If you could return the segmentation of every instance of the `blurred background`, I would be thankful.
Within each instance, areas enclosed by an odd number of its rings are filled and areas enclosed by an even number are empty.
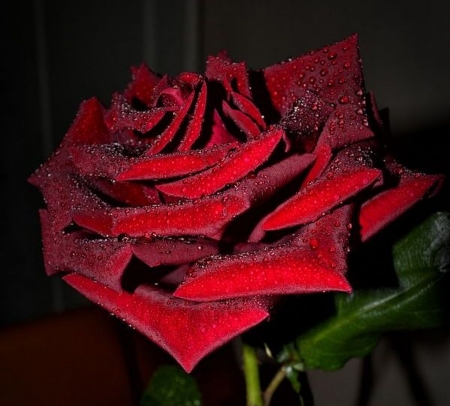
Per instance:
[[[86,305],[85,300],[58,280],[44,276],[37,210],[43,205],[40,193],[27,183],[27,178],[54,150],[66,132],[83,100],[96,95],[107,106],[114,91],[123,89],[131,78],[130,67],[145,61],[156,72],[174,74],[186,70],[202,72],[206,56],[226,49],[234,61],[246,61],[249,67],[257,69],[342,39],[356,32],[359,36],[367,89],[374,92],[380,108],[389,107],[392,132],[401,142],[401,153],[414,166],[421,166],[430,171],[449,173],[450,152],[447,143],[450,127],[450,3],[444,0],[430,0],[426,2],[371,0],[364,1],[350,0],[335,2],[320,0],[227,0],[131,1],[119,0],[17,0],[2,4],[0,16],[1,44],[0,81],[2,142],[0,148],[1,215],[0,272],[0,329]],[[432,360],[439,360],[429,373],[450,367],[450,357],[444,348]],[[433,388],[437,404],[445,389],[448,399],[450,391],[438,385]],[[430,361],[426,356],[423,362],[427,369]],[[401,403],[405,398],[399,398],[396,405],[416,403]],[[435,372],[434,383],[442,377]]]

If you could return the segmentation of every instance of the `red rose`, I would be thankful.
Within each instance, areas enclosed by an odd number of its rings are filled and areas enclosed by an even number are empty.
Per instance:
[[[108,109],[93,98],[84,102],[60,146],[53,156],[30,177],[30,182],[42,191],[47,207],[41,211],[45,264],[48,275],[63,272],[65,281],[93,301],[127,322],[172,354],[187,371],[191,371],[200,359],[217,347],[267,318],[271,307],[281,295],[331,291],[352,291],[346,276],[350,235],[352,244],[366,240],[440,185],[442,176],[411,172],[395,161],[383,147],[383,126],[372,98],[364,88],[356,34],[343,41],[256,72],[222,54],[208,59],[205,74],[183,73],[176,77],[156,75],[144,65],[133,69],[133,79],[124,92],[115,94]]]

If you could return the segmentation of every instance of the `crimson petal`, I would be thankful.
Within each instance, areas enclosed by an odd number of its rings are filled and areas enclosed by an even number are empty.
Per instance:
[[[233,121],[240,130],[250,138],[253,138],[259,135],[261,132],[259,128],[252,119],[242,112],[238,110],[231,108],[229,104],[225,100],[222,103],[222,108],[225,115],[233,120]]]
[[[195,97],[195,92],[191,92],[191,94],[185,99],[184,103],[180,108],[170,124],[156,139],[150,147],[147,152],[147,154],[156,154],[162,151],[169,143],[173,138],[180,127],[183,121],[187,115]]]
[[[381,176],[381,171],[377,169],[363,169],[340,175],[332,179],[322,179],[300,190],[299,193],[281,205],[272,213],[268,215],[261,225],[264,230],[275,230],[307,223],[314,221],[324,213],[375,182]]]
[[[126,243],[111,239],[95,239],[89,238],[83,233],[78,232],[70,233],[66,233],[54,229],[49,214],[46,210],[41,210],[40,215],[43,239],[43,253],[46,273],[50,275],[60,272],[73,272],[81,274],[88,277],[93,278],[118,291],[122,291],[120,281],[124,271],[132,256],[130,245]]]
[[[425,175],[408,171],[402,173],[399,184],[394,188],[382,192],[366,202],[362,205],[359,217],[359,221],[361,229],[361,237],[364,242],[392,222],[415,204],[434,188],[439,187],[443,180],[443,175]]]
[[[233,255],[217,255],[199,261],[191,267],[186,278],[175,292],[174,296],[191,300],[203,301],[218,300],[257,295],[279,295],[329,291],[333,290],[350,292],[351,288],[344,276],[346,269],[346,256],[349,236],[348,227],[352,210],[349,206],[344,206],[314,223],[306,226],[291,240],[281,245]]]
[[[343,106],[337,106],[326,122],[317,144],[319,147],[323,145],[329,145],[334,151],[350,144],[368,139],[374,136],[373,132],[369,129],[367,119],[364,115],[363,110],[359,108],[355,110],[355,107],[351,105],[347,105]]]
[[[73,220],[79,225],[102,235],[118,236],[122,234],[135,237],[149,236],[153,234],[161,236],[183,236],[202,235],[215,239],[219,239],[223,232],[225,227],[233,217],[247,209],[250,205],[243,197],[235,196],[227,198],[219,194],[211,198],[202,199],[194,202],[188,201],[176,204],[158,205],[136,208],[114,208],[109,210],[85,211],[80,211],[73,214]]]
[[[180,142],[178,149],[180,151],[188,151],[197,140],[200,135],[206,107],[207,97],[207,87],[205,82],[203,82],[200,90],[193,114],[193,116],[190,121],[187,128],[186,133]]]
[[[117,292],[101,284],[80,275],[71,274],[64,277],[65,281],[79,292],[128,323],[171,354],[187,372],[191,372],[200,360],[215,349],[254,326],[260,323],[268,317],[268,305],[262,301],[255,300],[239,301],[241,300],[213,303],[194,303],[173,297],[169,294],[150,287],[140,287],[132,294],[125,292]]]
[[[218,245],[216,241],[197,238],[193,239],[179,238],[164,238],[152,240],[137,240],[132,243],[132,253],[143,262],[152,268],[161,265],[179,265],[193,262],[203,257],[214,254],[218,252]]]
[[[128,103],[132,103],[133,99],[136,98],[146,105],[148,107],[150,107],[152,102],[154,88],[158,84],[160,80],[160,76],[153,72],[148,68],[146,64],[142,64],[138,67],[132,67],[132,81],[124,92],[124,96]]]
[[[244,62],[240,63],[235,63],[223,54],[221,54],[216,57],[209,57],[207,60],[205,76],[211,81],[216,81],[221,82],[228,94],[236,90],[242,95],[248,98],[251,98],[251,93],[248,78],[247,68]],[[235,85],[235,90],[232,86]]]
[[[142,111],[134,109],[126,100],[124,97],[116,93],[113,98],[111,107],[105,115],[105,121],[111,131],[116,132],[125,129],[130,129],[145,133],[149,131],[158,124],[167,112],[172,109],[161,107],[157,107]]]
[[[266,129],[266,124],[262,115],[260,111],[252,101],[238,93],[233,91],[231,94],[233,102],[239,109],[241,111],[254,120],[262,129]]]
[[[164,184],[160,184],[156,186],[158,190],[169,195],[191,198],[198,198],[202,196],[211,194],[222,189],[227,185],[237,181],[262,164],[271,154],[283,135],[283,131],[278,128],[273,128],[258,138],[243,144],[231,154],[213,167],[188,178],[173,182]]]
[[[170,154],[144,155],[137,157],[126,156],[115,144],[88,146],[83,145],[71,148],[70,153],[77,172],[83,175],[103,177],[118,181],[137,180],[155,180],[185,175],[201,171],[211,166],[225,157],[232,148],[236,147],[237,143],[224,144],[205,149],[182,152],[175,152]]]
[[[154,187],[136,183],[126,182],[120,182],[120,183],[99,178],[90,178],[90,187],[95,190],[119,202],[132,206],[143,206],[162,203],[157,191]]]
[[[362,72],[358,46],[358,38],[356,34],[339,42],[291,60],[262,69],[265,81],[274,106],[283,117],[290,109],[294,101],[301,95],[302,89],[306,88],[315,92],[326,102],[336,104],[350,104],[358,106],[362,105],[364,92]]]
[[[74,121],[62,142],[62,146],[67,147],[71,145],[86,144],[96,144],[107,143],[112,140],[110,132],[105,123],[104,117],[105,109],[96,98],[91,98],[81,104]]]

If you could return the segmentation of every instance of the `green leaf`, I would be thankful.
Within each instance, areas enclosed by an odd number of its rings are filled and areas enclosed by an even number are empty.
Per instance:
[[[450,265],[450,213],[438,212],[431,217],[394,245],[393,250],[394,267],[399,281],[398,288],[371,289],[355,291],[352,295],[336,294],[336,315],[302,335],[296,341],[294,347],[290,347],[292,360],[302,360],[306,369],[323,369],[328,370],[341,368],[350,358],[364,356],[371,352],[377,344],[381,334],[392,331],[421,329],[439,327],[445,323],[445,313],[443,289],[443,278]]]
[[[162,366],[154,374],[150,382],[141,399],[140,406],[201,406],[201,394],[193,377],[185,372],[183,369],[177,366]]]

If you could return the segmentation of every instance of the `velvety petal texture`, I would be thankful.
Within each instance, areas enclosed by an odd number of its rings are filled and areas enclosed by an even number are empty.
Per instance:
[[[84,101],[58,149],[28,179],[41,191],[46,206],[40,210],[45,268],[48,275],[61,274],[66,282],[95,303],[117,316],[172,354],[186,371],[191,371],[206,354],[268,318],[282,296],[338,291],[352,292],[347,255],[424,198],[436,192],[444,180],[441,175],[421,173],[406,168],[390,156],[388,138],[372,94],[366,92],[356,34],[344,40],[260,70],[253,70],[243,62],[234,62],[224,51],[207,59],[204,75],[187,72],[174,76],[156,74],[144,64],[131,69],[132,80],[124,89],[113,94],[108,107],[94,98]]]

